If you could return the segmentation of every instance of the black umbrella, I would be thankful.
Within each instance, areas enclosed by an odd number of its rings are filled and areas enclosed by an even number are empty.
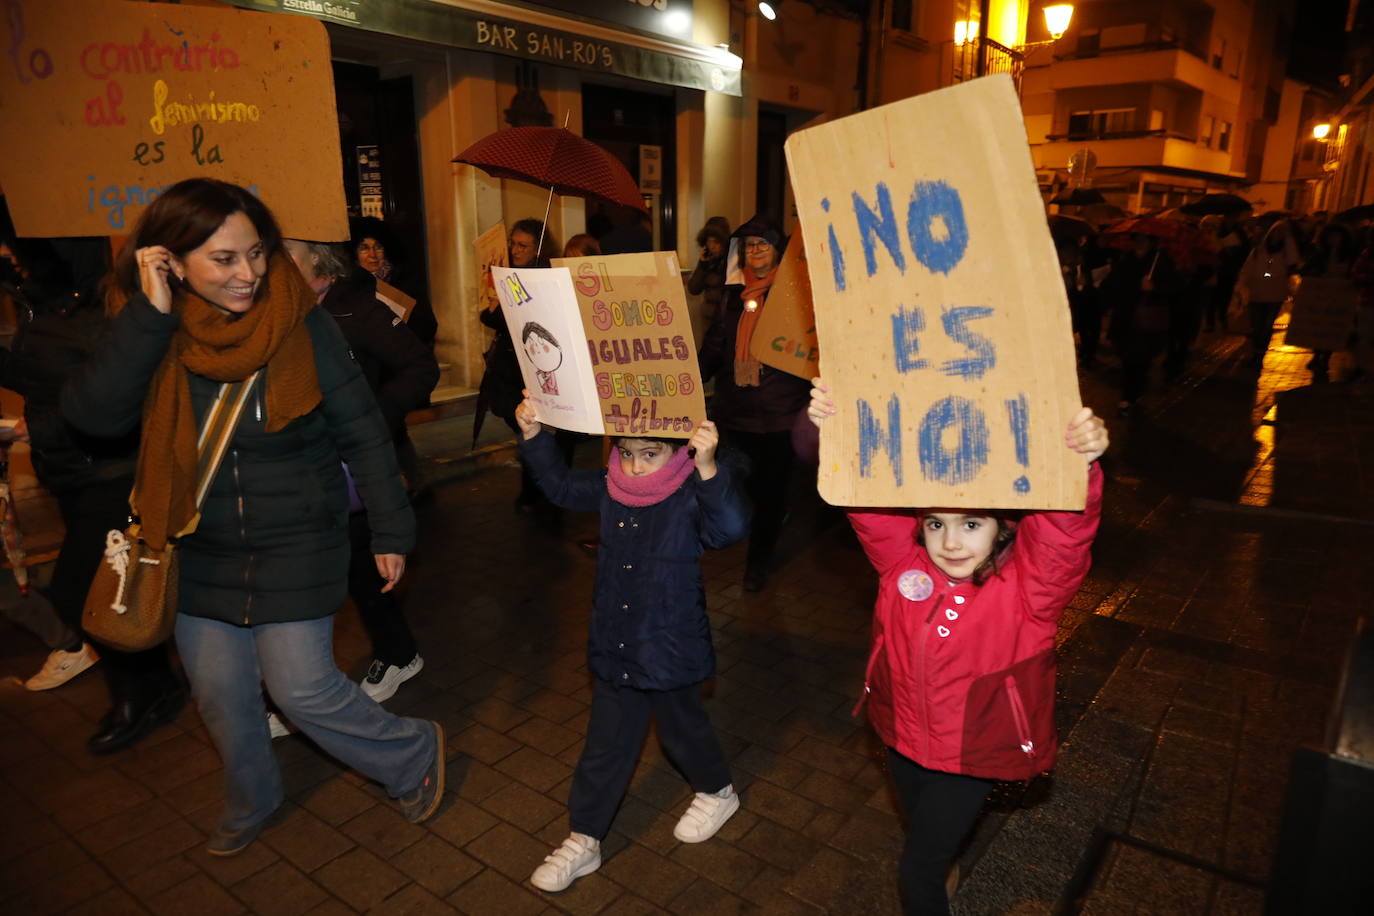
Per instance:
[[[1076,188],[1070,192],[1061,194],[1049,201],[1054,204],[1080,206],[1105,203],[1105,199],[1099,191],[1091,189]]]
[[[1366,204],[1354,207],[1337,214],[1335,220],[1346,222],[1357,222],[1365,220],[1374,219],[1374,204]]]
[[[1076,244],[1081,240],[1090,237],[1095,234],[1092,225],[1083,219],[1065,215],[1052,215],[1047,218],[1052,237],[1057,241],[1064,240]]]
[[[1238,213],[1252,209],[1252,203],[1236,195],[1227,193],[1214,193],[1205,195],[1198,200],[1180,207],[1181,211],[1193,215],[1226,215]]]

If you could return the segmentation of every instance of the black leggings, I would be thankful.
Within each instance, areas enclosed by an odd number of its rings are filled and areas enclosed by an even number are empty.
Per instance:
[[[928,769],[889,748],[889,764],[905,822],[906,837],[899,866],[899,884],[905,913],[909,916],[947,916],[949,909],[945,888],[946,876],[963,840],[973,825],[994,782],[990,780]]]

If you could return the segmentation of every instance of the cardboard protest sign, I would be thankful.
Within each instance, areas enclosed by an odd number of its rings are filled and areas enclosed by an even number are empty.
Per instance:
[[[491,267],[502,311],[514,344],[524,383],[541,421],[565,430],[601,434],[604,427],[570,274],[566,269],[518,269],[495,266]]]
[[[474,239],[474,252],[480,273],[479,294],[488,309],[497,307],[499,303],[491,271],[491,266],[500,266],[504,267],[508,265],[508,252],[506,232],[504,223],[498,223]]]
[[[839,410],[822,430],[819,475],[820,491],[831,504],[851,506],[1083,509],[1086,493],[1087,463],[1063,444],[1066,427],[1080,406],[1068,305],[1037,187],[1017,98],[1009,76],[996,75],[912,98],[794,133],[785,147],[806,240],[824,376]]]
[[[392,285],[381,280],[377,280],[375,284],[375,297],[384,304],[404,322],[408,321],[416,303],[415,299]]]
[[[818,376],[819,347],[816,332],[815,317],[802,233],[797,231],[792,237],[779,265],[771,288],[761,310],[751,341],[750,351],[752,356],[762,363],[808,380]]]
[[[329,44],[323,24],[313,19],[198,6],[120,2],[116,0],[8,0],[0,37],[10,57],[0,69],[0,134],[8,139],[0,164],[0,178],[17,231],[24,236],[114,235],[130,232],[142,211],[163,189],[186,177],[209,176],[249,187],[272,208],[287,236],[329,241],[348,238]]]
[[[654,252],[553,260],[553,265],[570,268],[589,347],[607,435],[645,435],[666,438],[688,438],[706,414],[696,350],[676,253]]]
[[[1304,277],[1294,295],[1291,316],[1285,340],[1288,345],[1316,350],[1335,351],[1345,349],[1354,326],[1359,293],[1348,278]]]

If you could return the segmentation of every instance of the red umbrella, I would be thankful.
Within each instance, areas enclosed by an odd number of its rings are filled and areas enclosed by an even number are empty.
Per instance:
[[[498,131],[474,143],[453,160],[478,167],[494,177],[518,180],[549,188],[560,195],[600,199],[646,212],[643,197],[636,183],[622,163],[606,150],[564,128],[546,127],[513,127]]]
[[[1155,217],[1135,217],[1104,228],[1098,237],[1103,243],[1116,248],[1130,248],[1132,235],[1146,235],[1159,239],[1162,248],[1167,251],[1180,268],[1186,269],[1202,264],[1215,262],[1217,252],[1215,244],[1206,234],[1196,227],[1180,220],[1166,219]]]

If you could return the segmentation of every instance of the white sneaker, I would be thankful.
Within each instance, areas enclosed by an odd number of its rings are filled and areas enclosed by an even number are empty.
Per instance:
[[[564,890],[576,879],[596,871],[602,863],[599,841],[578,833],[573,833],[532,873],[530,881],[535,887],[548,892],[556,892]]]
[[[720,793],[696,793],[689,807],[674,829],[674,837],[685,843],[696,843],[704,841],[713,836],[740,807],[739,797],[731,785],[720,791],[728,794],[722,796]]]
[[[276,712],[270,712],[266,715],[271,737],[273,740],[291,735],[297,731],[296,727],[292,725]]]
[[[423,669],[424,661],[418,653],[405,667],[390,666],[378,659],[374,659],[365,678],[361,682],[362,689],[375,701],[380,703],[391,698],[401,684],[417,675]]]
[[[77,651],[54,650],[49,655],[40,671],[26,681],[25,686],[29,691],[40,691],[58,687],[93,666],[99,659],[99,655],[91,644],[84,642]]]

